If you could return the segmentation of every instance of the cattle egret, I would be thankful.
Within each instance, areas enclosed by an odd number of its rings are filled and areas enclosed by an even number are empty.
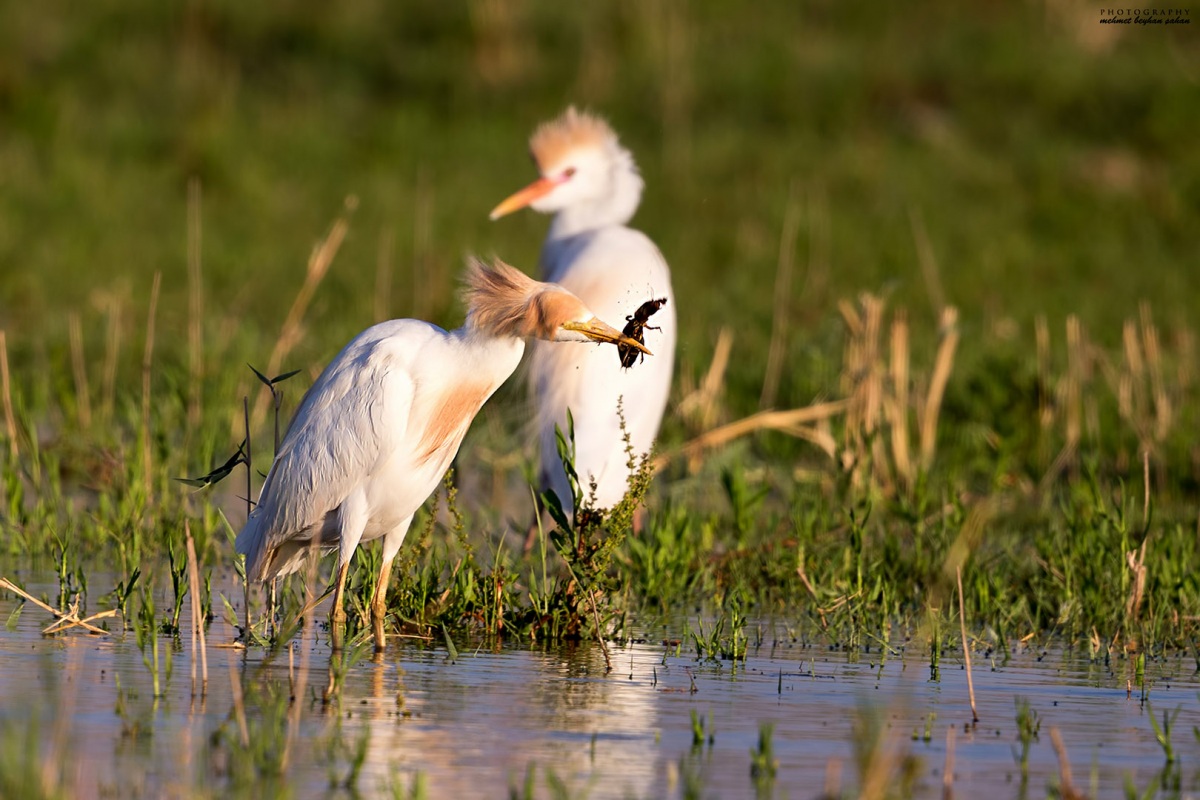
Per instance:
[[[371,603],[375,647],[382,650],[386,593],[392,564],[416,511],[436,488],[480,407],[519,365],[526,337],[558,342],[603,342],[629,347],[638,344],[602,321],[572,293],[556,285],[536,281],[500,261],[488,267],[473,259],[468,266],[464,298],[468,311],[464,325],[450,333],[430,323],[409,319],[381,322],[358,335],[328,365],[301,401],[264,483],[259,501],[236,539],[236,550],[246,555],[247,577],[264,582],[300,570],[311,545],[339,553],[330,620],[336,647],[340,641],[339,624],[344,623],[343,596],[350,560],[360,542],[383,538],[383,564]]]
[[[557,452],[555,427],[565,429],[568,408],[575,422],[575,466],[585,493],[593,480],[596,486],[595,504],[604,509],[615,505],[626,493],[629,460],[617,410],[619,399],[635,457],[649,452],[657,434],[669,395],[677,330],[669,268],[657,247],[645,234],[626,226],[639,204],[643,183],[632,157],[605,121],[569,107],[561,117],[537,127],[529,146],[541,177],[499,204],[490,214],[493,220],[526,206],[555,215],[541,253],[542,277],[566,287],[604,319],[625,320],[651,298],[665,299],[646,340],[657,355],[652,361],[623,369],[624,355],[574,348],[552,348],[533,343],[529,381],[536,409],[543,488],[552,488],[568,510],[573,498]]]

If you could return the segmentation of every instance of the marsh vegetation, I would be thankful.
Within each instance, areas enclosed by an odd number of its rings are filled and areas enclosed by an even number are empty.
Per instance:
[[[474,751],[492,796],[815,796],[907,797],[950,793],[1181,798],[1197,790],[1200,587],[1200,463],[1196,326],[1198,59],[1190,30],[1116,30],[1073,2],[968,9],[943,1],[906,9],[765,3],[748,12],[711,3],[564,4],[478,0],[467,4],[294,3],[285,11],[220,4],[0,8],[0,558],[4,704],[0,717],[0,796],[446,795],[467,767],[444,754],[489,738]],[[680,342],[676,385],[656,457],[632,468],[630,501],[609,514],[547,515],[531,537],[533,459],[521,386],[514,380],[481,412],[444,487],[416,519],[389,588],[389,651],[371,661],[369,604],[380,555],[365,547],[350,573],[348,646],[335,657],[311,604],[329,582],[329,566],[281,585],[273,619],[261,592],[244,593],[231,543],[298,398],[342,342],[375,320],[408,315],[456,326],[455,288],[464,250],[493,251],[532,271],[545,222],[530,215],[494,227],[486,211],[529,171],[520,153],[529,127],[571,100],[608,115],[641,162],[648,189],[635,225],[653,233],[675,273]],[[645,524],[632,536],[635,505],[644,497]]]

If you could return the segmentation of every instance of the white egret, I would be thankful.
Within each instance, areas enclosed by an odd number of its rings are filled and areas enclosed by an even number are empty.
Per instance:
[[[629,460],[618,417],[619,398],[635,457],[649,452],[658,433],[670,390],[677,326],[669,268],[657,247],[645,234],[626,226],[639,204],[643,183],[632,157],[605,121],[569,107],[563,115],[536,128],[529,145],[541,177],[499,204],[490,214],[493,220],[526,206],[555,215],[541,253],[542,278],[568,288],[602,318],[616,322],[634,314],[649,299],[666,298],[645,337],[656,358],[628,369],[613,352],[545,347],[535,342],[531,355],[530,383],[536,409],[543,487],[553,489],[568,510],[572,502],[566,475],[557,455],[555,425],[565,428],[568,408],[575,422],[575,466],[585,493],[591,481],[596,481],[596,504],[603,509],[616,504],[626,492]]]
[[[474,259],[468,265],[464,298],[468,310],[465,324],[450,333],[428,322],[408,319],[383,322],[359,334],[329,364],[301,401],[267,476],[257,504],[236,539],[236,551],[245,554],[248,578],[263,582],[300,570],[311,545],[339,553],[330,620],[338,643],[337,626],[344,622],[343,596],[350,560],[359,543],[383,538],[383,566],[371,603],[375,648],[384,647],[385,598],[392,564],[416,511],[436,488],[480,407],[519,365],[526,337],[559,342],[601,342],[629,346],[636,343],[602,321],[572,293],[556,285],[538,282],[500,261],[489,267]]]

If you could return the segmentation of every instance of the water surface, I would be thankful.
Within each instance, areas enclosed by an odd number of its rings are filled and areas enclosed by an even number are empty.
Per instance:
[[[348,665],[338,698],[323,702],[331,656],[324,630],[296,640],[293,656],[219,647],[232,639],[232,631],[218,620],[209,631],[209,685],[205,698],[192,697],[190,641],[159,637],[161,659],[172,646],[173,673],[158,703],[134,634],[41,636],[50,615],[28,605],[0,639],[0,692],[5,738],[36,730],[43,756],[69,763],[67,780],[79,797],[223,795],[234,783],[239,736],[234,709],[234,683],[244,689],[248,732],[260,742],[286,742],[287,687],[307,658],[309,670],[285,772],[247,791],[261,797],[289,787],[296,796],[369,796],[407,790],[419,776],[433,797],[507,797],[532,771],[536,797],[548,797],[558,781],[576,798],[680,798],[691,785],[704,797],[816,797],[829,785],[852,797],[861,780],[858,754],[870,740],[871,720],[882,728],[882,751],[913,765],[916,797],[941,797],[948,728],[955,727],[953,789],[961,797],[1043,797],[1060,771],[1049,736],[1051,726],[1061,731],[1077,786],[1103,797],[1123,797],[1127,780],[1142,792],[1158,778],[1165,760],[1132,674],[1130,660],[1092,661],[1084,651],[1016,645],[1008,661],[976,651],[973,672],[980,723],[972,727],[965,671],[959,657],[945,655],[935,676],[924,647],[912,644],[850,652],[828,644],[792,641],[783,625],[759,622],[764,638],[742,664],[698,661],[691,646],[668,644],[671,630],[646,631],[637,642],[610,646],[614,670],[606,674],[603,652],[593,643],[551,648],[459,642],[453,659],[443,641],[394,640],[380,657],[365,656]],[[1173,733],[1184,793],[1200,787],[1200,747],[1192,728],[1200,725],[1200,689],[1195,660],[1182,654],[1146,660],[1150,707],[1158,714],[1179,709]],[[1024,697],[1041,719],[1040,735],[1030,751],[1028,783],[1020,779],[1015,701]],[[751,756],[764,723],[772,726],[775,780],[757,784],[751,779]],[[332,785],[346,782],[357,747],[366,748],[361,770],[349,788]],[[692,712],[705,723],[706,741],[693,745]],[[0,617],[7,619],[18,600],[0,598]],[[31,583],[34,592],[54,596],[58,585]]]

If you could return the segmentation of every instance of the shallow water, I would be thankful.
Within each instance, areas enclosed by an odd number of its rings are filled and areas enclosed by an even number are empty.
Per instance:
[[[749,766],[762,723],[772,724],[777,775],[761,796],[812,798],[829,784],[852,797],[860,782],[855,743],[869,740],[856,726],[871,718],[883,722],[883,746],[897,757],[914,756],[917,797],[941,797],[948,728],[955,727],[953,783],[959,797],[1022,797],[1014,698],[1025,697],[1041,719],[1040,739],[1032,746],[1025,796],[1043,798],[1060,773],[1048,731],[1061,730],[1077,786],[1101,797],[1123,797],[1127,779],[1142,792],[1157,779],[1165,760],[1136,687],[1128,697],[1129,662],[1093,663],[1080,651],[1018,648],[1004,665],[975,652],[973,670],[980,723],[972,728],[965,672],[959,658],[946,656],[934,680],[923,646],[853,653],[771,636],[772,625],[763,622],[764,642],[740,665],[698,662],[689,647],[664,646],[661,631],[639,643],[611,647],[614,671],[607,675],[600,647],[466,649],[461,643],[453,660],[443,642],[395,641],[379,659],[365,657],[350,665],[338,701],[321,703],[330,655],[324,631],[296,643],[295,668],[307,659],[311,668],[285,776],[256,795],[286,783],[299,796],[354,796],[330,783],[345,778],[354,746],[365,744],[365,761],[354,786],[363,797],[409,786],[419,774],[433,797],[507,797],[533,767],[536,797],[552,796],[551,782],[560,780],[574,797],[682,797],[690,775],[706,798],[756,796]],[[287,692],[288,656],[221,648],[232,632],[218,620],[209,632],[209,689],[204,699],[192,698],[188,640],[173,655],[174,673],[157,705],[134,634],[41,636],[50,615],[27,605],[11,629],[0,634],[0,692],[5,738],[37,721],[43,756],[69,764],[67,779],[78,797],[179,796],[225,791],[230,750],[212,746],[214,730],[236,740],[232,674],[245,689],[249,731],[259,737],[263,726],[286,727],[261,717],[263,686]],[[1179,709],[1173,734],[1185,794],[1200,787],[1200,696],[1192,657],[1147,658],[1146,673],[1154,713]],[[692,711],[705,721],[712,742],[693,748]],[[57,585],[29,583],[34,594],[57,594]],[[17,599],[0,598],[0,618],[7,619]],[[119,694],[125,695],[123,716],[116,712]]]

